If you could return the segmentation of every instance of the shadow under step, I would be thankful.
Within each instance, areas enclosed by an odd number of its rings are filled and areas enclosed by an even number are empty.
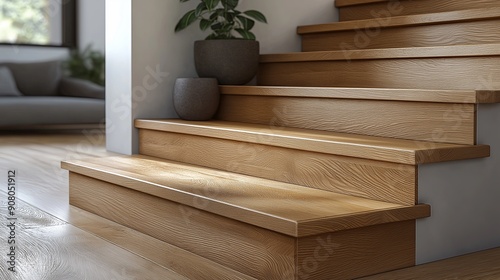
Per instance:
[[[415,219],[430,216],[430,208],[426,205],[405,206],[332,193],[283,183],[143,156],[124,156],[65,162],[61,166],[70,171],[70,204],[216,262],[250,276],[260,279],[298,279],[304,275],[317,279],[347,279],[414,265],[415,259]],[[303,265],[320,253],[321,261],[316,260],[317,269],[312,270]]]
[[[500,2],[497,0],[476,0],[472,1],[468,0],[420,0],[416,1],[410,0],[402,0],[398,1],[386,0],[335,0],[336,7],[339,8],[339,16],[341,21],[357,20],[366,19],[378,18],[382,20],[386,20],[396,16],[422,14],[463,10],[481,8],[491,8],[500,7]]]
[[[305,26],[299,26],[297,32],[302,38],[302,52],[340,50],[347,51],[359,49],[398,48],[444,46],[486,44],[498,43],[500,39],[500,30],[498,26],[500,22],[500,7],[498,8],[487,8],[417,15],[397,16],[382,19],[377,18],[362,20],[338,22]]]
[[[405,139],[413,140],[472,145],[476,143],[476,103],[500,103],[500,91],[433,90],[409,89],[345,88],[307,87],[221,86],[220,90],[222,94],[217,119],[227,121],[268,125],[279,127],[291,127]]]
[[[443,46],[437,47],[399,48],[356,50],[307,52],[261,55],[258,79],[258,84],[265,86],[294,86],[371,88],[428,89],[463,90],[493,90],[496,83],[493,77],[500,76],[500,44],[482,44],[479,45]]]

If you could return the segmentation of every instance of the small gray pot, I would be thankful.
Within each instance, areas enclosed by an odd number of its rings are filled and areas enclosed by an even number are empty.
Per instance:
[[[204,121],[212,119],[218,109],[220,96],[219,88],[217,79],[213,78],[178,78],[175,83],[173,97],[174,108],[181,119],[192,121]]]
[[[248,83],[254,78],[258,71],[260,46],[258,41],[237,39],[231,40],[210,40],[196,41],[194,47],[195,66],[197,72],[200,77],[209,77],[216,78],[221,85],[243,85]]]

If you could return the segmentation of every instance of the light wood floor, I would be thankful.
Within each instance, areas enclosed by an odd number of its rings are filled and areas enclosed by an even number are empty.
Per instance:
[[[2,225],[7,222],[7,170],[17,170],[17,200],[16,215],[18,219],[16,225],[16,274],[7,270],[6,257],[8,250],[7,237],[10,230],[4,226],[0,227],[0,251],[2,256],[0,266],[0,279],[36,280],[41,279],[75,279],[131,279],[187,279],[153,262],[147,260],[76,227],[68,222],[77,219],[78,211],[68,205],[68,172],[59,168],[61,160],[108,155],[104,147],[104,136],[100,134],[85,135],[81,134],[23,134],[13,135],[0,134],[0,217]]]
[[[68,172],[59,168],[61,160],[112,155],[106,152],[104,146],[104,136],[100,134],[4,134],[0,133],[0,218],[5,224],[8,212],[6,206],[7,170],[17,170],[17,208],[18,226],[15,231],[18,242],[16,267],[18,271],[15,275],[8,271],[6,263],[8,228],[0,226],[0,279],[32,280],[45,279],[70,279],[74,280],[85,279],[142,279],[187,279],[152,261],[147,260],[120,247],[97,237],[86,230],[97,224],[104,230],[112,232],[117,244],[129,243],[119,233],[131,231],[116,224],[69,206],[68,199]],[[500,248],[408,269],[365,278],[367,280],[454,279],[476,280],[481,279],[500,279]],[[148,258],[161,262],[162,257],[152,255]],[[136,250],[147,250],[137,243]]]

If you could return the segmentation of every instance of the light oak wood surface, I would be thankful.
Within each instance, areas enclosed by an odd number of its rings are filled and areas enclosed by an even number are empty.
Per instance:
[[[475,123],[476,109],[475,104],[461,104],[369,100],[349,99],[288,97],[256,95],[245,96],[241,95],[222,95],[218,113],[215,117],[219,120],[267,125],[271,124],[277,127],[290,127],[330,131],[414,140],[474,145],[476,141],[476,127]]]
[[[342,22],[310,26],[299,27],[298,31],[302,36],[302,50],[307,52],[314,51],[367,49],[425,47],[464,45],[491,44],[500,42],[500,32],[498,28],[500,21],[500,8],[481,9],[430,14],[395,17],[382,21],[378,19]]]
[[[422,14],[407,16],[396,16],[392,17],[386,21],[382,22],[378,19],[373,19],[357,20],[345,22],[335,22],[320,24],[299,26],[296,32],[300,35],[318,33],[322,33],[338,31],[350,31],[358,29],[362,30],[367,28],[402,27],[409,27],[423,25],[443,24],[455,22],[477,21],[491,19],[496,19],[500,18],[500,9],[492,8],[480,8],[475,9],[447,12]]]
[[[265,145],[315,152],[368,159],[407,164],[416,164],[437,162],[485,157],[489,156],[489,146],[483,145],[463,145],[417,141],[359,135],[292,128],[219,121],[193,122],[171,119],[173,120],[136,120],[135,124],[138,128],[202,136]]]
[[[116,245],[141,256],[146,259],[168,268],[189,279],[211,280],[215,279],[226,280],[257,280],[254,278],[230,269],[210,260],[197,255],[140,232],[111,221],[76,207],[70,205],[69,223]]]
[[[268,179],[310,187],[332,192],[400,204],[407,205],[413,205],[417,203],[416,192],[416,166],[368,160],[309,152],[270,146],[244,143],[228,140],[142,129],[139,134],[140,138],[140,154],[222,170]]]
[[[428,217],[430,213],[427,205],[406,206],[349,196],[283,183],[178,163],[142,156],[128,157],[124,156],[63,163],[63,167],[73,172],[117,185],[152,196],[178,203],[295,237],[311,235],[397,221]],[[74,206],[83,205],[85,210],[93,211],[77,194],[69,195],[73,200],[82,201]],[[80,178],[75,173],[76,181]]]
[[[83,209],[191,252],[258,279],[268,279],[272,280],[285,279],[294,279],[292,275],[287,278],[280,277],[284,271],[294,270],[295,258],[295,238],[196,209],[141,192],[70,172],[70,204]],[[199,201],[193,196],[191,201],[200,205],[205,205],[203,201]]]
[[[298,242],[298,279],[330,280],[335,279],[351,279],[366,275],[374,274],[378,271],[385,271],[415,266],[415,221],[406,221],[357,229],[312,237],[300,238]],[[311,260],[311,255],[317,257]],[[384,278],[388,279],[399,279],[397,278]]]
[[[488,103],[500,103],[500,91],[451,90],[408,89],[376,88],[352,88],[330,87],[294,87],[272,86],[220,86],[220,92],[224,95],[247,96],[284,97],[340,99],[367,100],[392,101],[426,102],[435,103],[452,103],[456,104],[467,103],[473,104]]]
[[[384,280],[389,279],[408,280],[449,279],[472,280],[495,280],[500,279],[500,248],[485,251],[453,258],[409,268],[363,278],[359,280]]]
[[[466,0],[403,0],[399,1],[379,0],[338,0],[334,2],[340,9],[339,15],[341,21],[357,20],[362,19],[379,18],[384,19],[397,16],[433,13],[482,8],[491,8],[500,7],[500,3],[496,0],[476,0],[472,1]]]
[[[339,60],[284,62],[278,63],[264,63],[259,66],[258,83],[262,86],[301,86],[373,88],[393,88],[414,89],[412,88],[459,90],[497,90],[500,86],[494,77],[500,76],[500,56],[480,57],[456,57],[397,59],[385,59],[349,60],[350,54],[346,51],[344,58],[339,57]],[[280,58],[288,58],[284,56]]]
[[[336,61],[338,60],[342,61],[347,59],[354,60],[368,60],[391,59],[404,59],[427,58],[449,58],[472,57],[485,57],[489,56],[496,57],[500,56],[500,44],[482,44],[478,45],[445,46],[435,47],[409,48],[395,48],[367,50],[348,50],[348,57],[346,51],[331,51],[303,52],[276,54],[265,54],[260,56],[260,62],[263,64],[267,63],[290,62]]]
[[[187,280],[187,278],[164,268],[152,262],[146,260],[128,251],[118,247],[61,220],[18,199],[16,203],[16,253],[17,257],[16,274],[8,271],[5,263],[0,264],[0,279],[20,279],[24,280],[37,279],[122,279],[126,280],[141,279],[154,280],[158,279]],[[2,226],[0,230],[0,243],[7,245],[8,227]],[[6,207],[4,194],[2,194],[2,205],[0,209],[0,217],[5,221],[8,213]]]

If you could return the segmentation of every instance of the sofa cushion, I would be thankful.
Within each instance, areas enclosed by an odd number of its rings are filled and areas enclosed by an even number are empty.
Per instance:
[[[61,63],[58,61],[50,61],[46,62],[26,63],[5,63],[10,69],[15,79],[17,86],[21,93],[27,96],[54,96],[58,94],[58,87],[62,74]]]
[[[16,128],[25,125],[74,124],[98,124],[103,122],[105,117],[105,101],[101,99],[96,99],[69,97],[46,97],[25,96],[21,97],[1,97],[0,102],[0,112],[2,112],[2,118],[0,118],[0,127],[11,127]]]
[[[9,68],[5,66],[0,66],[0,96],[19,96],[23,95],[19,91],[16,85],[16,83],[12,74]]]
[[[77,78],[63,77],[61,80],[59,88],[59,94],[62,96],[83,97],[90,98],[105,99],[105,88],[92,82],[85,80]]]

